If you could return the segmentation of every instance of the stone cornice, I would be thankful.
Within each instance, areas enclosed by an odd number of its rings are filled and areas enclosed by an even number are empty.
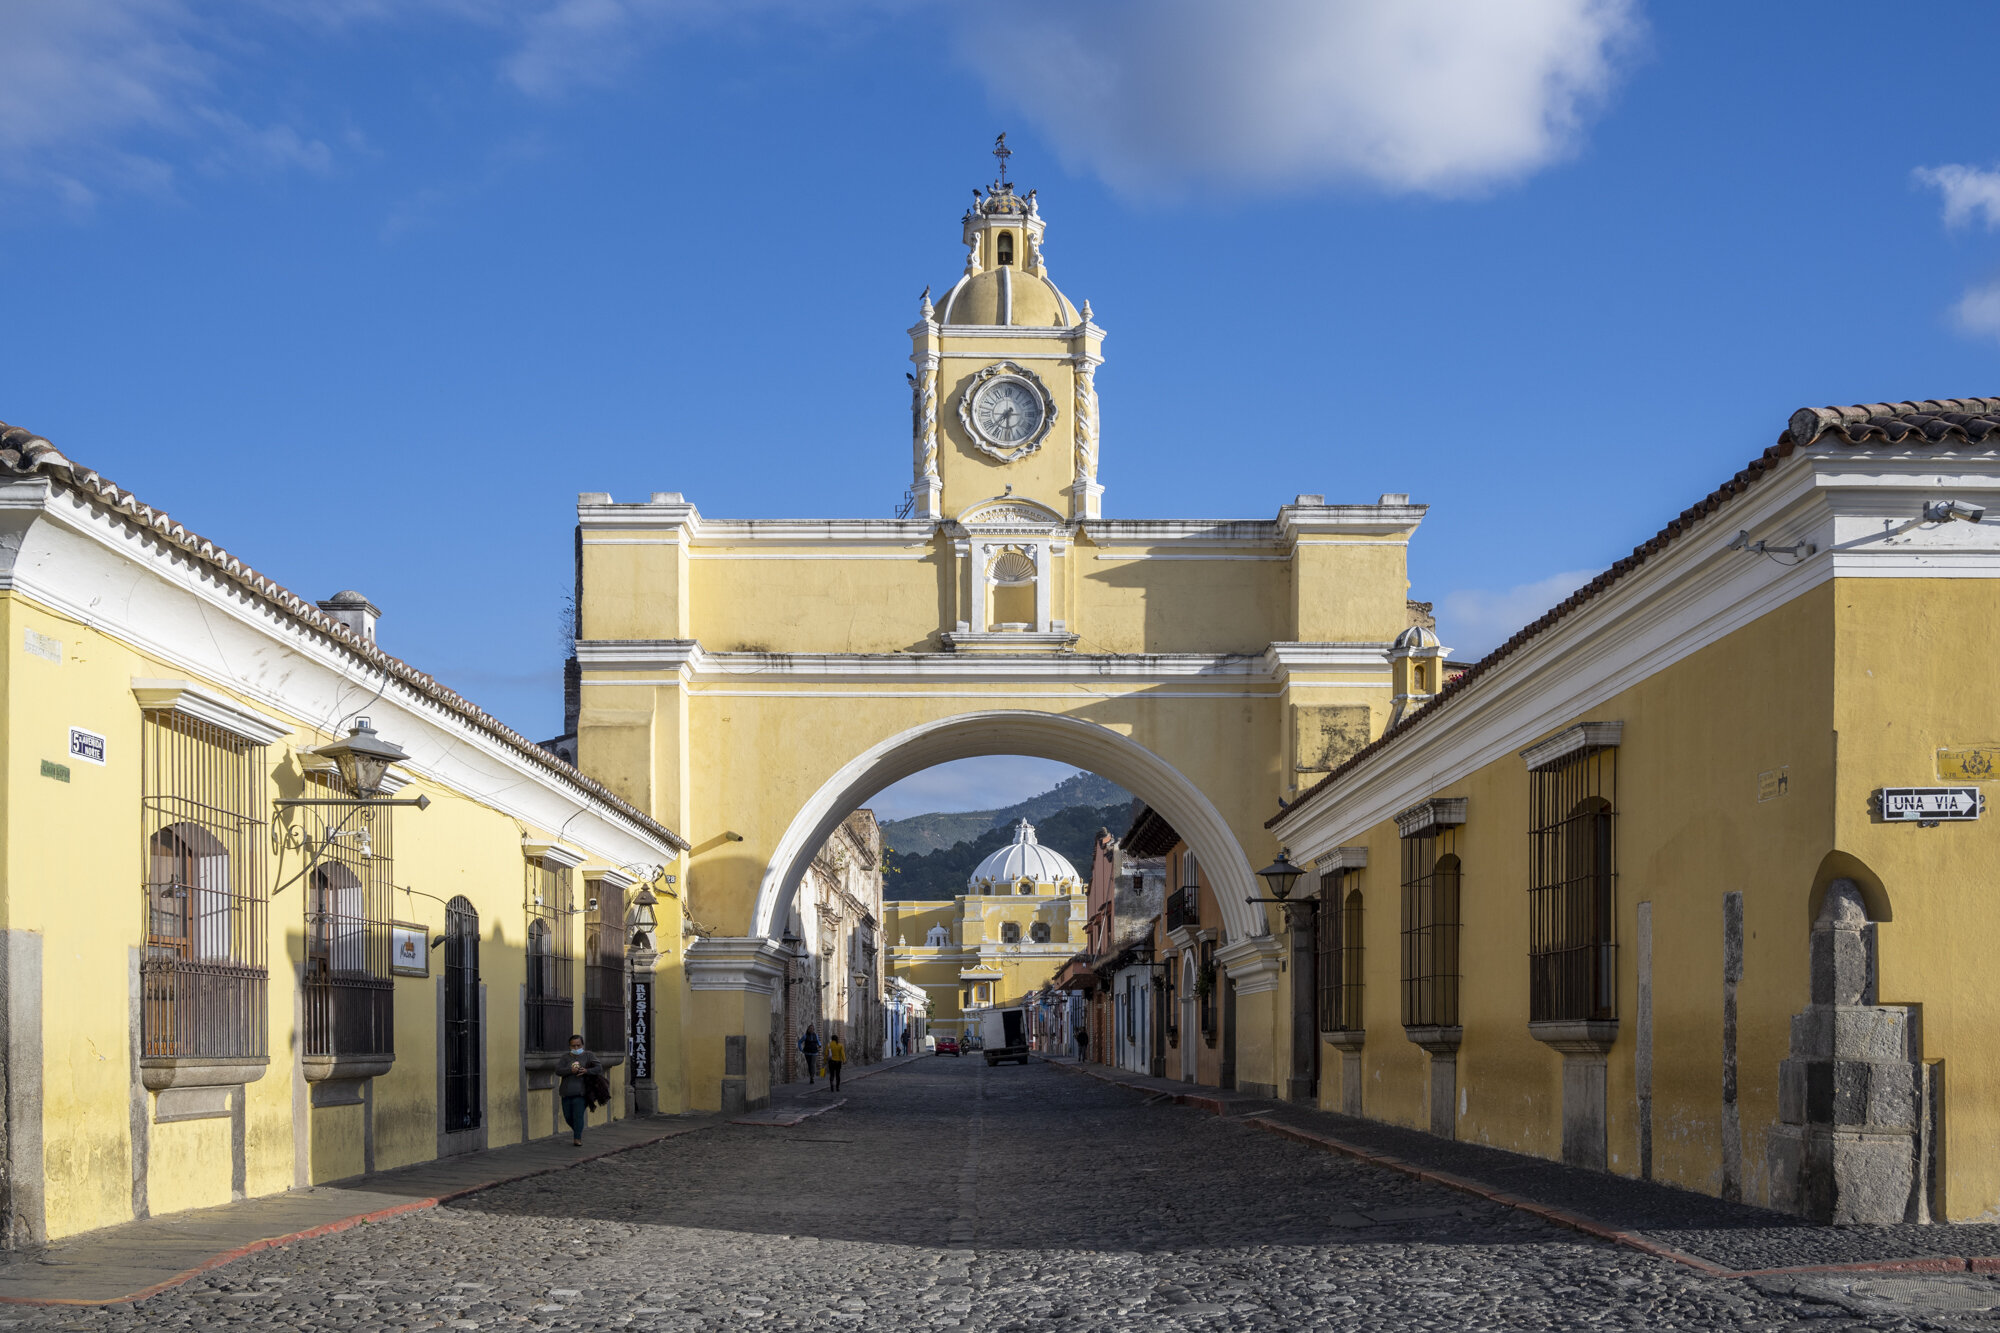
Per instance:
[[[785,975],[789,957],[779,945],[762,937],[734,937],[704,936],[696,940],[685,950],[684,963],[689,986],[694,990],[740,991],[768,995],[773,994]]]
[[[694,640],[580,640],[575,651],[584,672],[643,672],[704,684],[764,681],[943,682],[960,680],[1057,681],[1215,681],[1276,683],[1289,670],[1386,671],[1386,645],[1373,643],[1341,644],[1277,644],[1258,654],[1084,654],[1071,652],[828,654],[794,653],[708,652]],[[1031,635],[995,635],[975,638],[1020,642]]]
[[[1583,722],[1519,752],[1531,772],[1551,767],[1580,752],[1616,747],[1621,743],[1623,721]]]
[[[1407,838],[1417,836],[1432,829],[1462,826],[1466,820],[1467,797],[1435,798],[1421,802],[1396,814],[1395,819],[1400,837]]]

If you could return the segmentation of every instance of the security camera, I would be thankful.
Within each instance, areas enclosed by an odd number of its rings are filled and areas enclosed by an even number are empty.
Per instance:
[[[1984,508],[1961,500],[1947,500],[1927,504],[1923,512],[1925,520],[1939,523],[1957,520],[1976,524],[1982,522],[1985,512]]]

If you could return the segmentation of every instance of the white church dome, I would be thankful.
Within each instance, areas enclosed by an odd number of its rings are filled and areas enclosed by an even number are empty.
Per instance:
[[[1008,892],[1024,881],[1040,886],[1074,887],[1082,883],[1077,870],[1067,858],[1038,842],[1034,828],[1025,818],[1015,825],[1014,839],[984,859],[969,877],[968,887],[976,892],[989,891],[996,887]]]

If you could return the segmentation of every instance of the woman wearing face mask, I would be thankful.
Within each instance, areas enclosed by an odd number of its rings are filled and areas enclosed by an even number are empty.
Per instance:
[[[569,1050],[564,1065],[559,1091],[564,1117],[573,1134],[573,1146],[582,1146],[586,1117],[589,1076],[601,1074],[603,1067],[600,1061],[585,1049],[582,1035],[573,1033],[569,1041]]]

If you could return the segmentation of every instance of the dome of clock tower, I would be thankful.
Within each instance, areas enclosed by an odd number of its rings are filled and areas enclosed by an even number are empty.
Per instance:
[[[937,305],[938,322],[950,326],[995,326],[1069,328],[1082,322],[1078,310],[1050,280],[1043,250],[1045,228],[1034,190],[1021,197],[1003,176],[982,192],[975,189],[975,204],[962,218],[962,243],[968,247],[966,272]]]

